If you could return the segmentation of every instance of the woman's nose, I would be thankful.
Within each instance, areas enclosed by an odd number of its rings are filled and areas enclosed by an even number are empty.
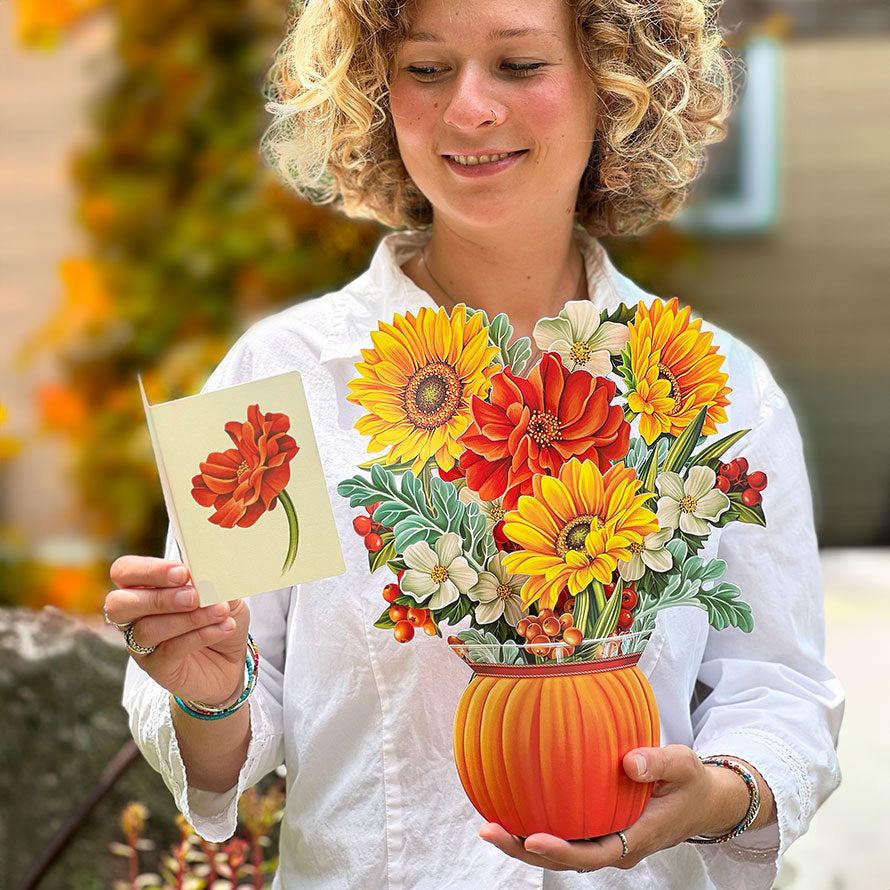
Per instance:
[[[471,130],[484,125],[490,125],[498,121],[497,101],[484,74],[468,70],[461,73],[453,82],[453,89],[443,115],[444,122],[449,125],[458,129]]]

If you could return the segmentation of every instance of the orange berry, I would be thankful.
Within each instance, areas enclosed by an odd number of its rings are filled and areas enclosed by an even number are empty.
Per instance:
[[[561,615],[559,620],[561,628],[564,630],[568,628],[573,626],[573,616],[571,612],[566,612]]]
[[[389,583],[383,589],[383,597],[385,601],[392,604],[401,594],[401,590],[398,584],[394,583]]]
[[[437,634],[436,624],[431,617],[428,617],[422,626],[423,631],[430,636],[436,636]]]
[[[424,608],[409,608],[407,612],[407,620],[413,625],[417,627],[423,626],[429,615],[429,611]]]
[[[564,605],[563,610],[566,612],[572,612],[575,604],[575,598],[570,596],[567,599]]]
[[[563,641],[569,644],[573,647],[579,645],[584,637],[581,630],[575,627],[569,627],[563,631]]]
[[[398,620],[394,628],[394,637],[398,642],[403,643],[410,641],[413,637],[415,632],[414,626],[406,620]]]
[[[390,618],[393,622],[397,623],[406,619],[408,614],[408,610],[405,606],[397,604],[393,604],[390,608],[388,613]]]
[[[549,636],[554,636],[559,633],[561,627],[560,622],[555,616],[551,615],[546,617],[542,623],[542,631]]]
[[[552,609],[546,608],[539,611],[537,617],[539,621],[543,622],[547,618],[554,614]]]
[[[550,649],[549,645],[551,641],[549,637],[543,634],[539,634],[529,641],[531,642],[530,651],[535,655],[544,657],[549,653]]]
[[[528,640],[532,640],[533,638],[542,634],[543,632],[541,624],[535,621],[530,621],[527,627],[525,636]]]
[[[560,652],[562,657],[566,658],[574,654],[575,649],[575,645],[569,645],[560,648],[559,650],[553,650]]]
[[[518,634],[523,637],[527,637],[527,630],[531,622],[528,618],[523,618],[518,622],[516,629]]]

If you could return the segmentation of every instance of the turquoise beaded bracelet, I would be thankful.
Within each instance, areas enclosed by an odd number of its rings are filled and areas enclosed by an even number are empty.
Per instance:
[[[173,697],[178,706],[188,715],[198,720],[216,720],[225,718],[236,712],[245,703],[255,687],[257,679],[259,666],[259,659],[257,646],[251,635],[248,633],[248,648],[246,656],[246,672],[245,687],[238,699],[230,705],[219,708],[197,701],[185,701],[176,696]]]
[[[724,756],[701,758],[702,763],[715,765],[732,770],[744,780],[749,794],[749,806],[747,812],[739,823],[726,834],[718,837],[708,837],[700,835],[686,839],[686,843],[699,844],[720,844],[736,838],[752,825],[758,814],[760,806],[760,793],[756,781],[750,771],[743,764]]]

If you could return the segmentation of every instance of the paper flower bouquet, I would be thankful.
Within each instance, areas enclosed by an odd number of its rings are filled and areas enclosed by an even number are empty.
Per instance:
[[[766,525],[760,501],[768,479],[741,457],[723,463],[724,454],[749,431],[740,430],[709,443],[725,418],[730,390],[713,337],[674,300],[601,313],[588,301],[569,302],[557,317],[539,321],[532,334],[542,356],[532,365],[529,339],[515,340],[506,314],[490,320],[482,311],[423,308],[379,325],[350,385],[350,399],[365,410],[355,425],[378,456],[337,488],[361,512],[353,522],[368,551],[371,572],[386,567],[392,575],[381,591],[387,605],[377,623],[405,643],[420,629],[441,637],[443,625],[462,625],[447,640],[476,673],[459,706],[455,724],[455,758],[464,787],[479,812],[520,836],[541,830],[571,838],[596,836],[626,827],[640,815],[649,789],[626,780],[620,767],[622,753],[638,745],[659,744],[655,699],[636,663],[661,609],[682,605],[704,609],[713,627],[752,630],[752,616],[737,587],[722,580],[725,562],[698,556],[711,530],[734,520]],[[567,782],[582,788],[575,802],[565,800]]]

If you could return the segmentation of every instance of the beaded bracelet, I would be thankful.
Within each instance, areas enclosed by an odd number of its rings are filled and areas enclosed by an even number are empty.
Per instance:
[[[699,844],[717,844],[724,843],[740,835],[752,825],[758,814],[760,806],[760,792],[756,781],[750,771],[740,763],[723,756],[701,758],[703,764],[711,764],[732,770],[744,780],[749,794],[749,804],[747,812],[739,823],[726,834],[718,837],[708,837],[700,835],[686,839],[686,843]]]
[[[246,672],[245,687],[236,701],[226,707],[215,707],[199,701],[185,701],[174,695],[174,699],[179,707],[191,717],[202,720],[216,720],[225,718],[236,712],[245,703],[255,687],[258,675],[259,661],[258,650],[255,642],[250,634],[248,634],[248,648],[246,656]]]

